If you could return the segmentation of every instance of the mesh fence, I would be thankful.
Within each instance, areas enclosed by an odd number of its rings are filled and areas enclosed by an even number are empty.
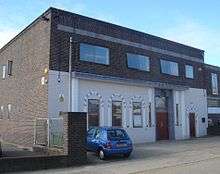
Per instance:
[[[35,144],[38,145],[47,146],[48,144],[48,123],[47,119],[39,119],[39,118],[35,120]]]
[[[50,147],[55,147],[62,148],[63,146],[63,119],[61,118],[53,118],[49,120],[49,127],[50,133],[49,137],[50,141]]]

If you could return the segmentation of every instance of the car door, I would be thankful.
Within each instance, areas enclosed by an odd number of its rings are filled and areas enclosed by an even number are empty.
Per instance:
[[[87,150],[92,150],[93,148],[92,144],[93,144],[94,135],[96,131],[96,129],[94,128],[92,128],[88,130],[87,135]]]

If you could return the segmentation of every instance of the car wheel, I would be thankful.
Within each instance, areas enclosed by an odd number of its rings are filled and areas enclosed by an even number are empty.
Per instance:
[[[123,154],[124,157],[127,158],[129,157],[131,153],[130,153]]]
[[[103,160],[106,158],[104,151],[101,149],[100,148],[98,155],[99,153],[99,157],[102,161]]]

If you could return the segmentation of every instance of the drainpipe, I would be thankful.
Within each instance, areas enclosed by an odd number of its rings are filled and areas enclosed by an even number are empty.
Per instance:
[[[70,37],[69,44],[69,112],[72,112],[72,37]]]

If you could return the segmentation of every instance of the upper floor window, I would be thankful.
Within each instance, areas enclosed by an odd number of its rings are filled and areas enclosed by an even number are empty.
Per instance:
[[[185,75],[188,79],[189,78],[193,79],[194,77],[194,73],[193,66],[189,65],[185,65]]]
[[[129,68],[139,69],[140,70],[149,71],[150,69],[150,62],[149,57],[141,55],[136,54],[132,54],[128,53],[127,56],[127,64]]]
[[[173,75],[175,76],[179,76],[179,74],[178,63],[170,61],[164,60],[160,60],[161,66],[161,72],[167,74]]]
[[[86,61],[93,62],[101,64],[105,64],[108,65],[109,63],[109,49],[104,47],[96,46],[88,44],[82,43],[80,45],[80,60]]]
[[[2,68],[2,78],[5,79],[6,77],[6,65],[3,65]]]
[[[8,75],[11,76],[12,74],[12,67],[13,61],[9,60],[8,61]]]
[[[212,85],[212,94],[217,95],[218,95],[218,78],[217,74],[213,73],[211,73]]]

